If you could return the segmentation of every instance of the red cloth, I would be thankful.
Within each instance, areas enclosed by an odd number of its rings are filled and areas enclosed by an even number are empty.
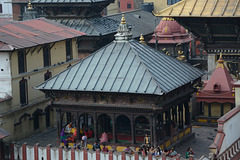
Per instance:
[[[93,134],[93,131],[89,130],[91,131],[88,131],[88,138],[92,138]]]
[[[101,137],[100,142],[100,143],[104,143],[108,142],[108,137],[107,133],[104,132]]]

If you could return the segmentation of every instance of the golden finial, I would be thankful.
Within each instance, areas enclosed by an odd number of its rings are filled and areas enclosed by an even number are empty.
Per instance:
[[[220,68],[218,67],[224,68],[224,62],[223,64],[224,61],[222,57],[222,53],[220,53],[220,55],[217,66],[216,68]]]
[[[33,9],[31,2],[31,0],[29,0],[28,7],[28,9]]]
[[[141,34],[139,41],[140,40],[139,42],[146,45],[146,43],[145,43],[143,35]]]
[[[124,14],[122,14],[121,24],[126,24],[125,17],[124,19]]]

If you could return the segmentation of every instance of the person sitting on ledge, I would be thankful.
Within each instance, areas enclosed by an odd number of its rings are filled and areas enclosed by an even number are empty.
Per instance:
[[[64,127],[61,132],[61,142],[65,143],[64,144],[64,146],[68,147],[67,138],[65,132],[64,131]]]
[[[74,143],[76,142],[77,136],[77,131],[75,130],[73,135],[70,137],[68,137],[68,141]]]
[[[103,144],[102,150],[105,154],[106,153],[109,151],[107,147],[106,148],[105,144]]]

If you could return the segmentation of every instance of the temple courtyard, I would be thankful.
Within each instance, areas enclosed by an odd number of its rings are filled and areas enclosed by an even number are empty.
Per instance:
[[[215,127],[195,126],[192,127],[192,132],[195,133],[195,138],[187,139],[182,142],[178,143],[174,148],[184,159],[187,148],[191,147],[193,149],[195,156],[196,160],[204,156],[208,157],[209,151],[209,147],[214,140],[215,137],[217,132],[217,128]],[[52,143],[52,147],[58,147],[56,146],[57,132],[57,128],[55,127],[56,128],[51,128],[46,130],[43,132],[27,138],[20,141],[15,144],[20,145],[21,145],[26,142],[27,142],[28,145],[34,145],[39,142],[40,146],[45,146]],[[124,146],[124,144],[119,144],[119,146]],[[90,145],[94,142],[89,142]],[[111,144],[107,144],[110,145],[111,147]]]

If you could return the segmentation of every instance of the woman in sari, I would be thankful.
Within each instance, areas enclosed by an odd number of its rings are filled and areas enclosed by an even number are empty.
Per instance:
[[[63,142],[66,147],[67,145],[67,139],[66,135],[64,131],[64,127],[61,132],[61,142]]]

